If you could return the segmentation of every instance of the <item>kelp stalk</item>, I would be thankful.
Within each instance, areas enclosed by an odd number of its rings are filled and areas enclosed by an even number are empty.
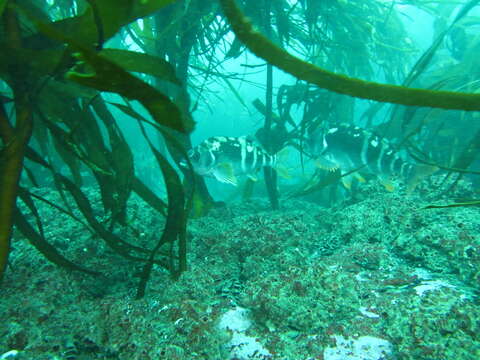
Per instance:
[[[10,248],[10,240],[13,223],[13,217],[21,172],[23,167],[23,161],[26,148],[31,136],[33,127],[30,108],[27,104],[26,97],[24,94],[20,99],[16,99],[16,123],[15,128],[12,128],[8,120],[6,113],[2,105],[0,112],[0,136],[3,142],[4,146],[1,150],[0,159],[0,281],[3,277],[8,260]]]
[[[299,79],[315,84],[322,88],[338,93],[360,98],[412,106],[422,106],[447,109],[468,110],[480,110],[480,94],[430,90],[383,84],[362,80],[331,72],[315,66],[296,57],[275,45],[267,38],[255,30],[251,22],[246,18],[233,0],[220,0],[225,15],[229,21],[235,34],[254,54],[286,72],[291,74]]]
[[[14,126],[10,123],[3,104],[0,104],[0,137],[2,141],[0,151],[0,280],[2,280],[7,263],[10,247],[10,241],[13,223],[13,218],[21,173],[23,166],[23,161],[27,146],[32,134],[33,125],[29,91],[32,91],[27,80],[26,71],[13,62],[8,64],[11,72],[16,78],[11,85],[14,97],[16,118]],[[2,17],[4,24],[4,30],[7,35],[7,44],[8,48],[3,51],[14,51],[21,48],[20,26],[17,18],[11,9],[7,6]]]
[[[268,152],[272,154],[272,148],[270,140],[270,132],[272,124],[272,108],[273,86],[273,67],[269,62],[267,65],[266,100],[266,109],[265,116],[264,133],[266,136],[267,143],[263,144]],[[279,208],[277,189],[277,179],[276,172],[270,167],[264,167],[264,175],[268,194],[272,208],[276,210]],[[267,22],[266,27],[267,36],[270,36],[271,32],[270,16],[271,0],[265,0],[265,9]]]

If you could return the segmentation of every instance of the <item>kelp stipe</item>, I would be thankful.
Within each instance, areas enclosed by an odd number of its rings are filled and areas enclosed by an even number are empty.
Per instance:
[[[2,276],[8,259],[10,235],[13,219],[18,228],[31,243],[51,261],[60,266],[97,275],[97,271],[79,266],[61,255],[44,237],[42,220],[31,197],[39,197],[17,187],[25,155],[35,164],[51,174],[52,180],[64,202],[65,209],[44,199],[47,203],[80,222],[117,254],[127,259],[146,263],[145,270],[157,264],[170,271],[175,278],[186,269],[186,224],[190,195],[185,196],[177,171],[167,161],[161,162],[161,170],[167,184],[168,199],[176,202],[167,204],[150,190],[134,173],[133,154],[99,91],[115,92],[126,97],[139,100],[150,113],[155,122],[180,133],[189,133],[194,125],[190,116],[184,116],[176,104],[168,97],[127,71],[143,72],[175,84],[180,84],[169,64],[162,59],[125,50],[102,49],[105,42],[118,32],[121,27],[139,18],[150,14],[173,2],[160,0],[139,3],[122,1],[94,3],[79,15],[56,21],[46,22],[47,16],[38,17],[27,2],[19,6],[8,5],[3,15],[9,27],[10,41],[2,41],[2,46],[15,50],[9,60],[5,55],[0,60],[0,73],[13,91],[13,99],[5,98],[16,105],[16,118],[9,118],[2,102],[0,116],[1,156],[0,257]],[[116,224],[126,224],[126,204],[131,192],[135,192],[159,213],[168,217],[163,239],[168,239],[169,250],[157,252],[166,241],[160,241],[152,251],[125,241],[113,232]],[[109,217],[107,222],[99,222],[94,215],[90,201],[81,188],[82,179],[80,169],[90,169],[99,187],[104,211]],[[25,214],[13,205],[18,194],[33,215],[37,225],[37,230],[26,220]],[[53,148],[71,171],[73,181],[59,172],[57,163],[48,157]],[[30,22],[40,32],[24,34],[18,25],[18,17]],[[40,153],[27,145],[35,122],[34,136],[39,143]],[[77,207],[86,222],[72,214],[71,207]],[[148,276],[143,276],[138,293],[143,294]],[[28,178],[35,184],[35,173],[26,168]],[[181,214],[176,206],[180,197],[185,200],[181,202]],[[36,57],[39,61],[26,61],[26,57]],[[178,254],[173,254],[173,244],[178,247]],[[22,74],[29,75],[29,81],[23,81]],[[71,196],[74,204],[67,202],[66,196]],[[101,134],[100,125],[106,129],[106,134]],[[62,78],[65,73],[67,79],[74,82],[65,82]],[[20,89],[22,83],[30,87]],[[54,146],[49,147],[51,138]],[[15,63],[15,70],[9,63]]]
[[[462,93],[446,91],[436,91],[381,84],[348,77],[327,71],[297,58],[275,45],[253,28],[252,23],[245,17],[237,6],[234,0],[220,0],[225,15],[228,19],[237,37],[256,55],[286,72],[291,74],[299,79],[315,84],[322,88],[342,94],[360,98],[413,106],[423,106],[447,109],[470,110],[480,110],[480,94],[470,93]]]
[[[9,119],[3,103],[0,103],[0,136],[2,143],[0,154],[0,282],[3,277],[8,260],[10,249],[10,240],[14,218],[15,206],[24,157],[33,129],[32,108],[31,102],[35,85],[28,77],[28,71],[15,62],[15,58],[4,57],[1,65],[10,70],[10,87],[13,93],[13,100],[16,113],[16,120],[14,125]],[[4,23],[4,30],[7,35],[3,45],[4,53],[21,49],[21,31],[19,22],[13,10],[2,4],[0,14]]]

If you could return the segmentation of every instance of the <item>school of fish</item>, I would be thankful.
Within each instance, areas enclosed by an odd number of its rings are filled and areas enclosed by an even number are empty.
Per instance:
[[[375,174],[388,191],[394,191],[391,179],[396,176],[400,176],[407,184],[407,188],[410,192],[425,177],[436,171],[434,167],[416,163],[401,151],[397,151],[395,147],[389,140],[362,128],[347,124],[340,124],[329,128],[319,127],[310,133],[305,140],[307,150],[317,167],[330,171],[340,171],[342,182],[346,188],[351,189],[353,179],[360,181],[365,181],[361,173]],[[256,182],[258,171],[265,166],[269,166],[286,176],[286,172],[280,161],[278,154],[271,155],[264,150],[258,142],[248,136],[234,137],[217,136],[209,138],[190,150],[188,155],[195,172],[203,176],[212,177],[221,182],[233,185],[238,185],[238,176],[245,175]]]

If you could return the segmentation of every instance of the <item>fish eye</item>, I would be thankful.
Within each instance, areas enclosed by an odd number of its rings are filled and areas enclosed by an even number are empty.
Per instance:
[[[190,160],[197,161],[200,159],[200,155],[199,152],[198,152],[193,149],[189,150],[187,154]]]

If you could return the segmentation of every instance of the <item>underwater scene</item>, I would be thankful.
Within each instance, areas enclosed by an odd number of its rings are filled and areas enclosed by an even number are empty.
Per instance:
[[[0,0],[0,331],[0,360],[473,360],[480,359],[480,0]]]

